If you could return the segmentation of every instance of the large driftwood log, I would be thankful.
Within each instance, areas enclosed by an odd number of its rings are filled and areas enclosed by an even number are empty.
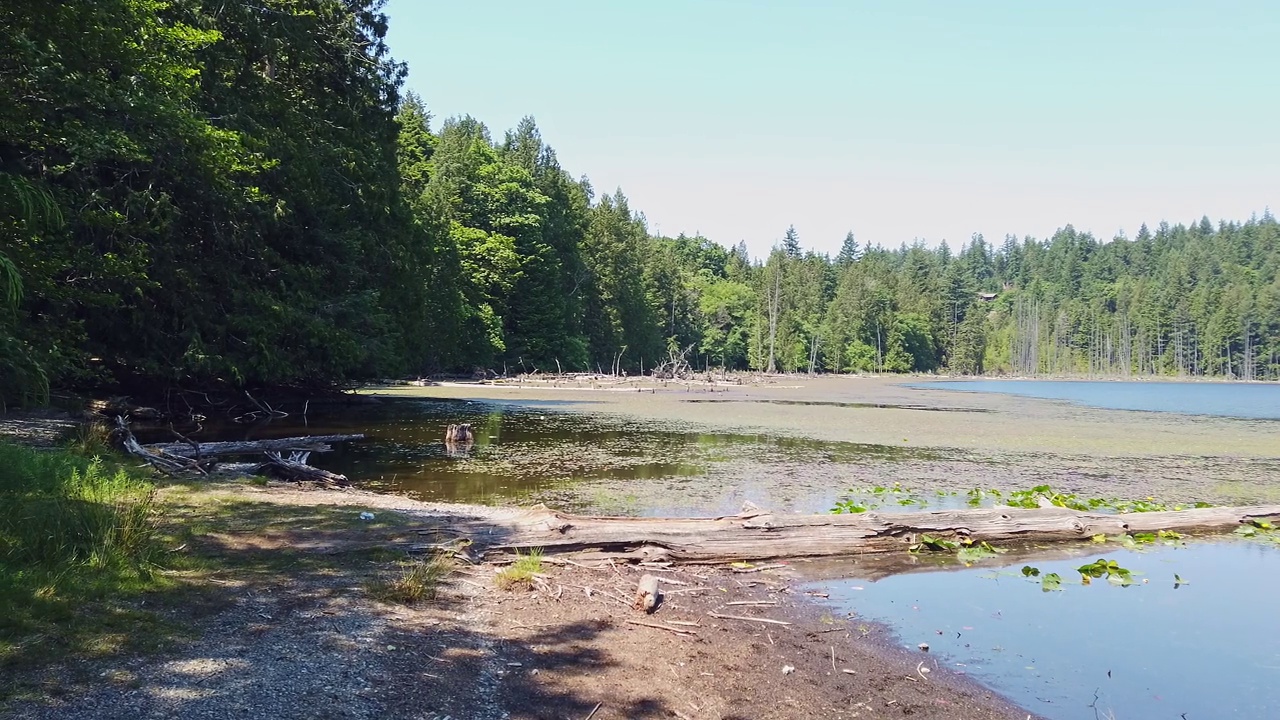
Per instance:
[[[144,450],[186,457],[203,457],[257,454],[270,451],[293,451],[326,452],[332,449],[328,443],[358,440],[365,438],[364,434],[345,434],[341,435],[308,436],[246,441],[232,441],[210,442],[195,444],[183,442],[150,444],[141,446]]]
[[[504,553],[538,548],[547,553],[578,553],[590,556],[650,560],[671,560],[699,563],[786,558],[855,556],[906,550],[924,534],[947,539],[965,539],[997,545],[1087,539],[1095,535],[1173,530],[1178,532],[1225,531],[1251,521],[1280,521],[1280,504],[1254,507],[1223,507],[1125,514],[1078,512],[1063,508],[1022,509],[1009,507],[970,510],[834,515],[795,515],[752,512],[735,516],[711,518],[637,518],[577,516],[554,512],[542,506],[475,519],[451,518],[452,526],[469,533],[490,552]]]

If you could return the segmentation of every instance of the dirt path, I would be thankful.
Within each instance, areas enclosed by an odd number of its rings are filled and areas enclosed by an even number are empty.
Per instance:
[[[741,574],[729,568],[657,569],[547,565],[533,588],[498,590],[491,566],[462,566],[445,581],[436,600],[412,607],[379,603],[369,595],[369,581],[394,573],[396,556],[379,548],[385,542],[417,539],[415,518],[445,509],[391,496],[226,484],[197,490],[173,488],[165,492],[173,526],[187,529],[179,551],[192,554],[207,570],[188,573],[183,603],[162,604],[169,621],[185,623],[194,633],[158,655],[122,657],[42,670],[24,680],[41,695],[6,707],[8,717],[29,719],[268,718],[576,719],[673,718],[1025,718],[1029,716],[935,663],[931,656],[896,650],[881,627],[829,612],[808,598],[788,568]],[[664,602],[653,616],[639,615],[625,605],[644,570],[667,578]],[[710,612],[782,621],[786,625],[711,617]],[[632,619],[682,630],[690,635],[632,623]],[[358,520],[363,511],[375,513],[372,522]]]

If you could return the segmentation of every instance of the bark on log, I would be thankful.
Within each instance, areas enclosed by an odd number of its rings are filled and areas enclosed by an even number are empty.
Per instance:
[[[144,450],[191,458],[230,455],[242,455],[255,454],[271,451],[295,451],[326,452],[332,449],[328,443],[358,440],[365,438],[364,434],[347,434],[343,435],[308,436],[246,441],[231,441],[199,443],[197,448],[188,443],[158,443],[141,446]]]
[[[660,601],[659,582],[657,577],[647,574],[642,576],[639,582],[633,605],[634,609],[650,614],[655,611]]]
[[[547,553],[578,553],[595,558],[623,558],[635,560],[672,560],[697,563],[812,557],[834,557],[905,551],[924,534],[946,539],[984,541],[995,545],[1088,539],[1094,535],[1172,530],[1182,532],[1228,530],[1254,520],[1280,521],[1280,505],[1249,507],[1223,507],[1125,514],[1078,512],[1063,508],[1024,509],[1008,507],[985,509],[884,514],[872,512],[848,515],[789,515],[758,512],[719,518],[639,518],[578,516],[558,513],[541,506],[522,511],[472,519],[453,517],[446,520],[454,527],[469,533],[490,552],[506,553],[538,548]]]

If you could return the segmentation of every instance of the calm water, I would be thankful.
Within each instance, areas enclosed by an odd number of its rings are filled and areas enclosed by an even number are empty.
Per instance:
[[[376,404],[313,411],[305,424],[292,417],[257,426],[208,421],[198,433],[187,427],[181,430],[196,440],[257,439],[313,434],[364,433],[365,440],[335,444],[334,452],[313,456],[314,465],[348,476],[357,486],[442,502],[519,503],[544,502],[569,510],[640,515],[701,515],[739,512],[745,499],[784,511],[821,512],[831,507],[847,485],[814,477],[813,468],[838,468],[861,463],[935,459],[937,453],[924,449],[845,442],[828,442],[760,435],[688,432],[663,424],[611,416],[565,412],[564,403],[548,401],[525,404],[442,400],[389,400]],[[447,424],[471,422],[477,441],[467,453],[449,454],[442,441]],[[143,442],[172,440],[166,428],[137,433]]]
[[[913,384],[912,387],[1007,394],[1046,399],[1063,400],[1078,404],[1107,409],[1151,411],[1257,419],[1280,419],[1280,384],[1266,383],[1119,382],[1022,380],[977,380],[973,381],[943,381]]]
[[[1061,591],[1046,592],[1018,572],[1020,566],[995,570],[980,567],[896,575],[875,582],[853,579],[816,583],[840,609],[893,626],[905,648],[929,643],[927,659],[974,677],[1031,711],[1054,720],[1094,720],[1095,692],[1098,717],[1128,720],[1246,718],[1275,717],[1280,704],[1280,614],[1275,611],[1275,598],[1280,591],[1280,545],[1246,541],[1219,541],[1141,552],[1109,551],[1071,560],[1034,562],[1042,572],[1058,572],[1065,581]],[[1080,585],[1075,567],[1104,556],[1141,575],[1136,584],[1122,588],[1097,579],[1089,586]],[[1188,582],[1174,589],[1175,573]]]

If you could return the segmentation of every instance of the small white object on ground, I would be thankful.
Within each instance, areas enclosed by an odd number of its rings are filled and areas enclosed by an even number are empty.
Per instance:
[[[921,642],[918,646],[920,650],[924,652],[928,652],[929,651],[929,647],[928,643]]]
[[[781,672],[785,675],[791,674],[795,672],[795,667],[788,665],[784,665]]]
[[[359,519],[363,521],[371,521],[375,519],[375,515],[370,512],[365,511],[360,513]]]

